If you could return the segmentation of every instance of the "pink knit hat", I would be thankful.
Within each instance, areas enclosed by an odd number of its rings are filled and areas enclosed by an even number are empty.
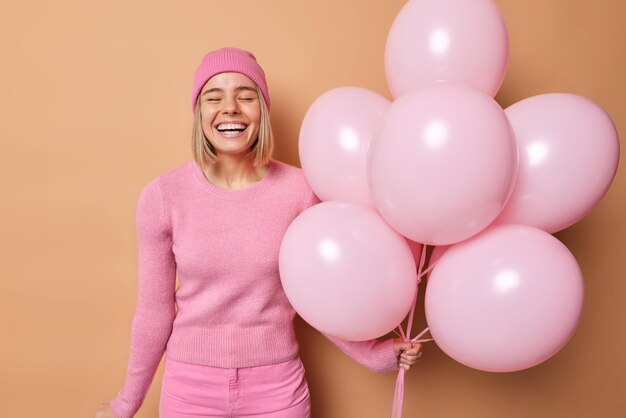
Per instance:
[[[205,55],[196,71],[194,78],[192,94],[192,109],[195,113],[196,100],[206,82],[212,77],[217,74],[225,72],[237,72],[245,75],[255,82],[263,94],[268,110],[270,109],[270,98],[264,71],[257,62],[255,56],[250,52],[242,49],[231,47],[227,47],[209,52]]]

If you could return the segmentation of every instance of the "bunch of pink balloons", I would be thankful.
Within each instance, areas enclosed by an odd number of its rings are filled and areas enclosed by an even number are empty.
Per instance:
[[[388,36],[384,57],[386,74],[393,101],[361,87],[340,87],[326,92],[311,105],[302,124],[299,145],[301,165],[308,182],[322,202],[304,211],[289,227],[281,246],[280,271],[286,294],[301,317],[321,331],[337,337],[356,340],[378,337],[396,328],[414,305],[417,290],[416,261],[425,245],[437,246],[430,260],[437,262],[430,275],[426,292],[425,314],[435,343],[453,359],[477,369],[504,373],[531,367],[553,356],[569,339],[577,327],[583,304],[583,277],[574,256],[551,234],[570,226],[588,214],[606,193],[616,172],[619,159],[619,142],[614,124],[604,110],[585,97],[563,93],[542,94],[521,101],[504,110],[493,98],[503,81],[508,60],[508,36],[502,16],[492,0],[409,0],[395,19]]]

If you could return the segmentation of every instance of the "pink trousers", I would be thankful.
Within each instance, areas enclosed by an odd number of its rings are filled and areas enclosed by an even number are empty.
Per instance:
[[[285,418],[310,418],[311,414],[309,391],[302,362],[299,358],[272,365],[244,368],[222,368],[183,363],[171,360],[166,357],[160,399],[159,414],[161,418],[242,417]]]

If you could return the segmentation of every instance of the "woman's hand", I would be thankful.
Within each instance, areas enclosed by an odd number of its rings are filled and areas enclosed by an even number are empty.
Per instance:
[[[95,418],[117,418],[111,409],[108,402],[105,403],[101,404],[100,404],[96,412]]]
[[[397,357],[399,357],[399,367],[401,367],[407,371],[419,360],[422,355],[421,350],[421,343],[417,343],[413,344],[405,341],[400,338],[395,338],[393,346]]]

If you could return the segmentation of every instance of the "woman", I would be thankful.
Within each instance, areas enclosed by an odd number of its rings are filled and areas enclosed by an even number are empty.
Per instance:
[[[205,55],[195,74],[192,104],[194,119],[192,147],[194,159],[167,172],[148,183],[140,193],[136,215],[139,248],[138,299],[132,327],[131,352],[125,384],[115,399],[100,406],[96,417],[130,418],[137,412],[144,400],[164,352],[166,357],[160,401],[160,418],[184,418],[204,416],[310,417],[310,402],[308,388],[293,327],[295,313],[282,289],[278,269],[279,246],[287,227],[299,213],[319,201],[307,183],[301,169],[272,159],[273,139],[269,119],[270,99],[264,73],[251,52],[235,48],[222,48]],[[345,353],[372,370],[385,371],[402,367],[408,370],[417,360],[421,346],[395,339],[349,342],[326,336]],[[178,272],[179,288],[174,289]]]

